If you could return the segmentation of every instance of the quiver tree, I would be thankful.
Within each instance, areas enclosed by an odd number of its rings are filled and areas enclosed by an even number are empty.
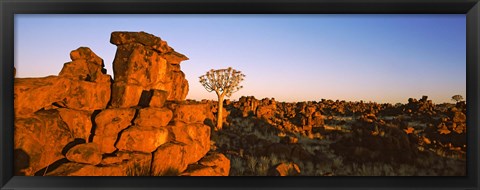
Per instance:
[[[238,71],[229,67],[228,69],[210,70],[204,75],[200,76],[200,82],[205,88],[209,92],[215,91],[217,95],[218,99],[217,124],[216,130],[222,129],[223,122],[222,117],[223,113],[223,102],[225,96],[229,97],[235,92],[236,92],[244,86],[239,86],[240,82],[244,79],[245,75]]]
[[[452,95],[452,100],[457,102],[457,103],[461,101],[462,99],[463,101],[463,97],[460,95],[454,95],[453,97]]]

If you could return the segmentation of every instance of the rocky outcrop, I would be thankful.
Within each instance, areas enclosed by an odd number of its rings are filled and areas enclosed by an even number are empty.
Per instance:
[[[94,54],[89,48],[82,47],[71,52],[72,62],[66,63],[58,76],[52,76],[41,78],[15,78],[14,93],[15,113],[16,117],[20,117],[29,115],[43,108],[60,107],[78,110],[92,111],[105,108],[110,99],[110,81],[111,77],[105,73],[103,66],[103,60]]]
[[[466,123],[466,109],[465,102],[459,102],[453,107],[447,110],[447,116],[442,118],[441,121],[433,125],[428,126],[425,130],[425,134],[426,138],[435,142],[430,146],[443,146],[448,149],[452,148],[457,147],[465,151],[467,142],[466,135],[467,130]]]
[[[175,69],[181,61],[189,59],[187,57],[173,50],[173,48],[169,47],[166,42],[155,36],[142,32],[112,32],[110,43],[117,45],[117,50],[113,65],[115,78],[112,93],[112,107],[117,108],[125,108],[137,106],[144,91],[157,90],[163,90],[167,91],[167,100],[184,100],[188,92],[188,83],[183,72]]]
[[[418,115],[427,115],[431,116],[435,114],[436,114],[435,109],[435,107],[431,100],[428,100],[428,96],[421,96],[423,97],[419,100],[413,98],[409,98],[408,100],[408,104],[406,106],[405,104],[404,112],[405,112],[411,115],[415,114]]]
[[[133,109],[123,108],[125,109],[107,109],[100,112],[95,118],[96,128],[93,135],[93,142],[99,145],[101,153],[111,153],[115,151],[116,147],[114,146],[120,132],[130,126],[136,111]]]
[[[188,83],[184,74],[180,69],[180,63],[189,58],[177,52],[164,41],[157,37],[143,32],[112,32],[111,43],[118,46],[113,65],[114,81],[106,73],[103,60],[88,48],[82,47],[70,52],[71,62],[65,63],[58,76],[52,76],[41,78],[15,78],[15,147],[17,159],[15,165],[15,173],[21,175],[33,175],[41,171],[41,175],[64,176],[119,176],[158,175],[180,175],[185,173],[190,165],[196,165],[201,159],[204,166],[212,169],[215,175],[228,175],[230,161],[224,156],[213,153],[206,155],[210,150],[210,127],[204,124],[206,118],[213,118],[211,104],[186,102],[185,98],[188,92]]]

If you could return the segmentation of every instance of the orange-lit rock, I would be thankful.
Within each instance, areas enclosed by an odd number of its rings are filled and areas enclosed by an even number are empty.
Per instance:
[[[176,65],[180,64],[183,60],[184,61],[189,59],[184,55],[174,51],[171,52],[162,54],[162,56],[166,59],[169,64]]]
[[[187,57],[175,51],[159,38],[150,34],[142,32],[113,32],[111,36],[111,43],[117,45],[117,50],[114,61],[114,69],[115,83],[113,87],[112,104],[113,107],[128,107],[135,106],[139,99],[142,91],[157,90],[162,90],[167,91],[167,100],[184,100],[188,91],[188,83],[183,72],[179,71],[174,71],[175,67],[170,64],[179,64],[181,61],[189,59]],[[132,90],[130,85],[135,85],[139,89]],[[133,96],[129,91],[134,91]]]
[[[189,153],[186,149],[186,144],[177,142],[171,142],[173,143],[168,143],[160,146],[153,154],[152,167],[152,175],[156,176],[159,175],[163,175],[170,171],[175,171],[180,172],[184,171],[187,167],[189,163],[188,162],[187,157],[189,157]]]
[[[460,112],[454,112],[454,114],[453,119],[452,117],[453,122],[459,123],[466,122],[466,115],[464,113]]]
[[[214,168],[212,167],[196,164],[192,165],[189,165],[187,169],[184,173],[181,174],[181,176],[221,176],[221,174],[216,173]]]
[[[64,97],[65,101],[64,102],[67,108],[79,110],[85,110],[92,111],[101,109],[105,109],[110,99],[110,93],[111,95],[110,86],[110,82],[98,83],[91,82],[85,81],[72,81],[71,85],[69,89],[68,95]]]
[[[84,141],[88,141],[92,127],[91,118],[91,113],[84,111],[75,110],[63,108],[59,108],[58,111],[62,120],[65,122],[74,138],[80,138],[86,140]]]
[[[110,83],[96,83],[69,79],[61,77],[49,76],[50,77],[38,78],[16,78],[14,84],[14,97],[15,113],[17,117],[25,116],[33,113],[43,108],[56,104],[60,107],[65,107],[78,110],[86,110],[91,111],[106,108],[108,102],[110,98]]]
[[[157,51],[161,53],[165,52],[170,52],[174,49],[168,46],[167,42],[161,40],[161,38],[145,32],[131,32],[121,31],[117,31],[111,33],[110,43],[117,45],[117,46],[122,45],[128,44],[137,43],[141,44],[145,46],[151,47]]]
[[[73,80],[77,80],[95,82],[105,82],[110,83],[110,76],[106,75],[106,71],[104,68],[103,60],[87,47],[81,47],[77,49],[72,51],[71,51],[70,55],[72,62],[65,63],[59,75],[61,77],[65,77]]]
[[[258,118],[270,119],[274,116],[275,112],[275,106],[269,105],[261,105],[263,106],[259,106],[256,111],[256,114]]]
[[[293,163],[281,163],[275,166],[270,170],[268,175],[277,176],[295,176],[300,174],[300,169],[297,164]]]
[[[168,136],[169,132],[166,128],[148,127],[140,126],[132,126],[121,132],[120,138],[114,147],[118,148],[121,151],[134,151],[150,153],[156,150],[160,145],[165,144],[169,140]]]
[[[137,85],[145,87],[145,90],[150,87],[154,86],[156,83],[165,82],[168,73],[166,60],[160,56],[160,54],[145,46],[137,43],[119,46],[118,45],[117,52],[114,62],[114,70],[115,82],[125,82],[128,84]]]
[[[150,107],[155,107],[160,108],[164,106],[166,99],[167,101],[168,92],[163,90],[153,90],[153,93],[150,101],[149,104]]]
[[[98,114],[95,118],[95,122],[97,126],[96,130],[94,131],[94,135],[93,142],[98,144],[100,147],[100,152],[105,153],[111,153],[116,150],[114,145],[117,140],[118,134],[121,131],[131,125],[131,123],[135,114],[135,109],[123,108],[125,109],[108,109],[104,110]]]
[[[210,149],[210,132],[211,130],[209,126],[202,124],[186,124],[182,122],[175,122],[175,124],[167,126],[172,131],[176,141],[186,144],[185,148],[188,153],[186,159],[188,163],[192,163],[197,161],[201,159]]]
[[[93,165],[76,163],[72,162],[63,164],[54,170],[47,173],[47,176],[140,176],[147,175],[150,167],[151,159],[151,154],[137,153],[132,153],[120,152],[116,155],[123,158],[123,161],[120,163],[116,163],[112,164],[95,166]]]
[[[313,113],[312,120],[312,126],[315,127],[320,127],[324,125],[324,119],[321,113],[322,112],[317,111]]]
[[[167,108],[142,108],[144,109],[140,109],[137,117],[134,122],[136,125],[150,127],[161,127],[165,126],[169,123],[172,118],[173,114],[171,110]]]
[[[163,88],[158,88],[168,91],[167,101],[168,100],[185,100],[189,90],[189,84],[187,80],[185,78],[185,74],[181,71],[172,71],[170,76],[171,77],[167,79],[167,83],[165,83]]]
[[[89,143],[85,144],[80,144],[73,147],[67,152],[66,157],[69,160],[73,162],[88,164],[95,165],[99,164],[102,160],[102,155],[97,144],[93,143]]]
[[[93,52],[90,48],[86,47],[81,47],[77,49],[70,52],[70,57],[72,61],[80,60],[84,60],[88,62],[89,63],[104,67],[103,66],[103,60]]]
[[[60,117],[58,111],[54,110],[49,110],[47,111],[40,111],[27,118],[15,118],[14,131],[14,157],[20,159],[15,159],[15,165],[14,170],[17,175],[25,175],[30,176],[35,174],[39,170],[65,157],[62,153],[63,148],[69,143],[73,141],[73,136],[67,126]]]
[[[221,176],[228,176],[230,171],[230,161],[224,154],[214,152],[210,154],[201,159],[199,162],[200,165],[212,167],[214,169],[215,173],[219,174]]]
[[[404,130],[406,134],[412,134],[413,133],[415,129],[413,127],[409,127],[406,129],[402,129]]]
[[[87,110],[91,111],[105,108],[110,98],[111,91],[110,89],[111,79],[110,75],[107,75],[104,67],[103,60],[94,53],[88,47],[81,47],[73,51],[69,54],[73,62],[65,63],[59,75],[59,77],[67,78],[72,80],[70,90],[68,94],[65,98],[65,105],[70,108],[80,110]]]
[[[113,108],[129,108],[138,105],[143,89],[144,88],[138,85],[127,84],[124,82],[115,82],[112,87],[111,106]]]
[[[208,114],[211,114],[210,107],[208,104],[175,104],[174,107],[173,120],[188,123],[203,123],[206,118],[207,118]]]
[[[52,105],[53,103],[62,101],[69,93],[71,85],[71,80],[64,78],[53,76],[47,76],[49,77],[37,78],[15,78],[14,83],[14,105],[15,117],[20,117],[27,116],[45,107]]]

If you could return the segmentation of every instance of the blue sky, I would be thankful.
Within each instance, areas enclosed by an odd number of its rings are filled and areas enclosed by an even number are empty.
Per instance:
[[[466,96],[466,40],[465,15],[280,15],[45,15],[15,15],[15,65],[17,69],[17,77],[40,77],[58,74],[64,63],[70,61],[69,52],[81,46],[89,47],[104,60],[108,74],[113,74],[112,67],[116,46],[108,42],[112,31],[144,31],[160,37],[177,51],[186,55],[190,60],[182,62],[181,67],[185,73],[190,86],[188,99],[216,99],[215,94],[207,92],[198,81],[198,77],[211,69],[225,68],[231,66],[247,75],[243,83],[244,88],[233,95],[230,99],[237,99],[243,95],[252,95],[258,98],[273,97],[280,101],[305,101],[325,99],[356,101],[360,100],[393,103],[401,102],[405,103],[409,97],[418,98],[427,94],[435,103],[450,102],[451,96],[458,94]]]

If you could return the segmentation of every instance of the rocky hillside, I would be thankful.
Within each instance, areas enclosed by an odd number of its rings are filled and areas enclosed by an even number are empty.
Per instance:
[[[226,124],[223,129],[212,133],[213,149],[224,154],[231,159],[231,175],[289,175],[320,176],[339,175],[346,176],[367,175],[410,176],[414,175],[427,176],[466,175],[466,102],[454,104],[434,104],[425,96],[418,100],[410,97],[407,104],[380,104],[373,102],[353,102],[326,100],[307,102],[279,102],[272,98],[257,99],[249,95],[248,97],[242,97],[237,101],[225,101],[226,110],[229,114],[225,119]],[[215,105],[215,102],[203,101]]]
[[[87,47],[80,47],[70,53],[71,62],[65,63],[58,76],[49,76],[41,78],[16,78],[14,84],[14,110],[15,116],[14,137],[15,175],[66,176],[154,176],[171,175],[194,176],[224,176],[229,174],[230,162],[223,154],[210,151],[210,138],[211,128],[204,124],[206,120],[214,121],[210,105],[205,103],[186,102],[185,98],[188,92],[188,82],[180,68],[180,63],[189,58],[176,51],[160,38],[144,32],[112,32],[110,41],[117,49],[113,65],[114,79],[107,74],[103,60]]]

